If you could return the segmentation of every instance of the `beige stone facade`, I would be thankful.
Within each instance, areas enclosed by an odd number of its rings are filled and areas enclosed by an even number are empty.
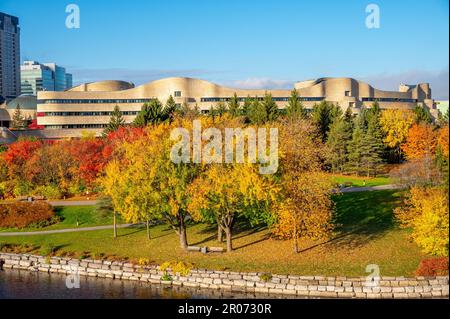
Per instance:
[[[203,80],[177,77],[162,79],[136,87],[131,83],[120,81],[105,81],[80,85],[64,92],[39,92],[37,110],[38,124],[50,129],[102,129],[109,121],[114,106],[118,105],[123,113],[126,122],[132,122],[144,103],[156,98],[165,103],[169,96],[173,96],[178,105],[186,104],[192,108],[197,106],[204,114],[221,102],[225,103],[236,93],[242,102],[249,96],[262,98],[266,92],[271,93],[279,108],[285,108],[292,90],[247,90],[224,87]],[[315,80],[299,82],[294,85],[298,92],[299,98],[307,109],[324,100],[338,104],[344,109],[351,107],[356,114],[362,107],[370,107],[374,101],[378,101],[382,109],[392,108],[411,109],[417,104],[426,106],[433,112],[436,107],[431,95],[431,90],[428,84],[424,83],[416,85],[401,85],[398,92],[377,90],[368,84],[351,78],[322,78]]]

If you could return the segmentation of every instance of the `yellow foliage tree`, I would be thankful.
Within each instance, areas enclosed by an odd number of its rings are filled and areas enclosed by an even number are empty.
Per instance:
[[[442,153],[443,156],[447,158],[449,158],[449,126],[447,125],[439,129],[438,133],[438,137],[437,142],[438,147]]]
[[[399,158],[401,155],[401,150],[400,146],[404,143],[408,135],[409,129],[414,122],[415,118],[413,112],[409,110],[393,109],[390,109],[382,111],[380,119],[381,128],[385,135],[384,141],[387,146],[394,149],[398,152]]]
[[[226,235],[227,247],[227,251],[231,252],[233,248],[232,243],[232,236],[233,226],[238,216],[247,218],[252,223],[257,223],[261,221],[268,221],[270,218],[270,209],[271,203],[275,202],[279,191],[276,185],[269,178],[259,174],[256,165],[248,164],[216,164],[211,166],[203,175],[195,180],[190,187],[191,201],[188,206],[188,209],[193,218],[200,221],[215,221]]]
[[[327,237],[331,234],[333,227],[333,203],[331,199],[333,184],[329,177],[321,171],[323,160],[327,154],[327,150],[321,142],[317,129],[307,121],[296,121],[286,120],[279,123],[280,137],[280,154],[281,172],[280,181],[284,200],[278,205],[274,233],[283,238],[293,240],[294,252],[299,253],[299,239],[317,239]]]
[[[448,256],[449,235],[448,231],[449,227],[449,202],[448,193],[444,187],[412,187],[405,202],[405,207],[395,209],[396,217],[403,227],[412,229],[411,237],[425,253],[440,256]]]

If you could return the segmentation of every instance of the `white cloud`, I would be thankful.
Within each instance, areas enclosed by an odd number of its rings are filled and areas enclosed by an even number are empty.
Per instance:
[[[237,80],[224,83],[226,85],[234,88],[249,89],[293,89],[295,81],[270,79],[270,78],[265,77],[263,78],[250,78],[243,80]]]

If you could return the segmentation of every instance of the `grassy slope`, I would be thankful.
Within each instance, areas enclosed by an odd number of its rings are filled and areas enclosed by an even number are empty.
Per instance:
[[[112,215],[102,213],[96,211],[96,206],[69,206],[65,207],[55,207],[55,213],[61,217],[62,221],[56,224],[43,228],[36,228],[30,227],[22,229],[4,229],[0,230],[0,232],[23,231],[35,231],[71,228],[96,226],[112,224],[113,220]],[[77,220],[80,223],[77,227]],[[121,222],[119,218],[118,223]]]
[[[393,222],[392,209],[399,200],[399,193],[392,191],[379,191],[375,192],[354,193],[341,195],[336,198],[337,218],[336,222],[343,225],[338,227],[335,239],[326,243],[304,242],[302,246],[304,250],[299,254],[293,254],[290,241],[282,241],[271,238],[268,229],[248,230],[236,230],[234,243],[235,251],[229,254],[203,255],[199,253],[186,253],[179,249],[178,239],[174,232],[166,226],[152,226],[152,240],[146,240],[145,228],[127,229],[119,230],[120,237],[115,241],[112,237],[112,230],[26,237],[0,238],[0,242],[42,245],[48,243],[55,245],[62,251],[75,251],[96,257],[103,253],[108,255],[125,256],[135,259],[143,257],[157,263],[168,261],[184,261],[194,263],[196,267],[215,269],[227,269],[239,271],[260,271],[283,274],[322,275],[366,275],[365,268],[368,264],[378,264],[382,275],[412,275],[423,255],[415,245],[406,239],[406,232],[398,229]],[[191,245],[210,246],[221,245],[215,241],[215,228],[202,224],[198,224],[188,227],[188,239]]]
[[[354,176],[338,175],[333,175],[332,179],[334,182],[338,184],[351,183],[353,187],[361,187],[365,186],[369,187],[376,186],[391,184],[391,180],[387,177],[370,177],[372,178]]]

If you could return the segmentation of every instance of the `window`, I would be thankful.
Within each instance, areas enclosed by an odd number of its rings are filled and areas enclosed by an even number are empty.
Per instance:
[[[355,106],[355,102],[350,102],[349,105],[350,108],[354,108]]]
[[[349,91],[345,91],[345,96],[350,97],[351,96],[351,92]]]
[[[181,97],[182,96],[182,92],[180,91],[175,91],[174,94],[175,97]]]

